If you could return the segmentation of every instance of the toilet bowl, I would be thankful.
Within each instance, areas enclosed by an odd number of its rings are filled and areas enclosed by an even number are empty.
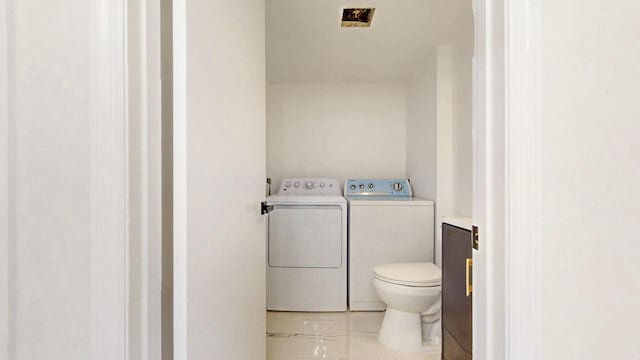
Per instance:
[[[402,351],[440,351],[441,327],[440,317],[441,303],[441,270],[433,263],[394,263],[375,266],[373,284],[379,297],[387,306],[378,339],[384,345]]]

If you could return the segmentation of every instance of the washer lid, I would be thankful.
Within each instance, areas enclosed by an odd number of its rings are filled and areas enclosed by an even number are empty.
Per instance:
[[[434,263],[393,263],[389,264],[378,265],[374,269],[374,275],[380,280],[396,284],[410,286],[437,286],[441,284],[441,271]]]

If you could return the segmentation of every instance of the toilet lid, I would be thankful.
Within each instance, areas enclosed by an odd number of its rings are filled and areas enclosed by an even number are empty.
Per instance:
[[[424,287],[429,286],[437,286],[441,284],[441,271],[434,263],[392,263],[390,264],[379,265],[374,268],[374,274],[376,278],[383,281],[396,284],[410,286],[420,286]]]

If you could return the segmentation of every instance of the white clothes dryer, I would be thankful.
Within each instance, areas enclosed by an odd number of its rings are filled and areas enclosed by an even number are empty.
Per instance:
[[[270,211],[268,215],[267,258],[267,310],[292,311],[345,311],[347,306],[347,210],[346,201],[342,195],[340,183],[336,179],[299,178],[283,180],[277,194],[267,197],[267,205]]]
[[[379,265],[392,263],[423,262],[434,262],[434,201],[413,198],[408,179],[348,179],[345,184],[344,194],[348,201],[349,215],[349,309],[353,311],[362,311],[385,310],[385,305],[378,296],[372,282],[374,274],[374,268]]]

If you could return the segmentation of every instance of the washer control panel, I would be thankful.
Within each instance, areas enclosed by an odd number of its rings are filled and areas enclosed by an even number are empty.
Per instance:
[[[313,196],[342,196],[342,191],[339,183],[337,179],[317,178],[289,178],[287,179],[283,179],[280,185],[278,195]]]
[[[410,184],[408,179],[348,179],[345,181],[344,194],[345,196],[354,197],[368,197],[395,198],[411,198],[412,194]]]

